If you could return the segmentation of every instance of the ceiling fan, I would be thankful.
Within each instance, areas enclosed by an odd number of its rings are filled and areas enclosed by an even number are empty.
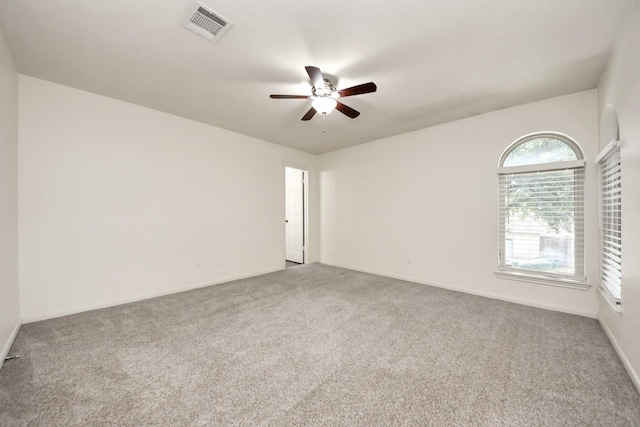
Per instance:
[[[378,87],[372,82],[366,83],[339,90],[326,78],[323,75],[319,68],[312,66],[306,66],[305,68],[311,80],[313,86],[312,91],[312,95],[307,96],[303,95],[269,95],[273,99],[313,99],[312,106],[302,118],[303,121],[309,121],[317,112],[323,115],[329,114],[334,108],[353,119],[359,116],[360,112],[336,100],[339,98],[375,92]]]

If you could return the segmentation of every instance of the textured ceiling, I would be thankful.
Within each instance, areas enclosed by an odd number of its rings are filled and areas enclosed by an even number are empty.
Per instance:
[[[201,0],[206,5],[235,23],[219,43],[212,43],[182,27],[181,23],[195,2],[190,0],[0,0],[0,23],[5,31],[20,73],[149,107],[308,152],[322,153],[486,112],[595,87],[633,0],[399,0],[392,2],[375,0],[325,1],[277,0],[262,2],[251,0]],[[379,88],[375,93],[346,98],[342,101],[362,113],[353,120],[336,111],[324,118],[317,114],[309,123],[300,120],[310,106],[310,100],[272,100],[268,94],[310,94],[311,85],[304,68],[307,64],[319,67],[340,89],[373,80]]]

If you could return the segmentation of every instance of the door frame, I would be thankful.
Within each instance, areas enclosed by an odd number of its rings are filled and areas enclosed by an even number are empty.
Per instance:
[[[309,178],[309,170],[308,166],[299,164],[285,162],[282,168],[282,181],[284,195],[283,200],[283,209],[282,236],[284,237],[283,246],[283,266],[286,268],[286,195],[286,167],[303,171],[303,254],[303,264],[308,264],[310,259],[309,250]]]

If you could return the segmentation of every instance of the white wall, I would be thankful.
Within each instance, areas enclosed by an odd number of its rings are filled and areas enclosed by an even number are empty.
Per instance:
[[[21,75],[20,80],[20,158],[20,281],[22,317],[25,322],[272,271],[284,268],[285,240],[284,215],[284,164],[306,167],[311,173],[311,194],[318,194],[315,156],[153,110]],[[310,222],[317,222],[317,202],[312,197]],[[318,241],[316,224],[312,229],[311,242]],[[318,251],[311,247],[311,262],[318,258]],[[200,269],[194,268],[197,260],[202,264]]]
[[[586,259],[588,281],[595,285],[598,277],[597,174],[593,161],[597,153],[597,115],[595,91],[588,91],[499,111],[398,136],[320,156],[321,214],[321,262],[512,301],[595,317],[598,309],[596,286],[587,291],[503,279],[495,277],[498,255],[498,188],[497,165],[502,151],[517,138],[536,131],[555,131],[565,133],[579,142],[588,160],[586,206]]]
[[[0,27],[0,368],[2,365],[20,325],[18,271],[18,76],[14,62],[3,32]]]
[[[623,228],[622,283],[622,313],[618,316],[602,297],[600,304],[600,320],[619,353],[639,391],[640,389],[640,262],[640,182],[640,4],[636,1],[629,14],[598,88],[598,105],[601,121],[607,106],[611,105],[617,113],[621,140],[621,158],[623,186],[622,224]],[[602,148],[608,141],[604,136],[600,143]]]

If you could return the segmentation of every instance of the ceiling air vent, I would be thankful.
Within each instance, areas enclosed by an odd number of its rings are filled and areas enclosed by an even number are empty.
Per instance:
[[[183,23],[186,28],[213,42],[217,42],[233,24],[233,23],[200,3],[198,1],[191,10],[187,18]]]

